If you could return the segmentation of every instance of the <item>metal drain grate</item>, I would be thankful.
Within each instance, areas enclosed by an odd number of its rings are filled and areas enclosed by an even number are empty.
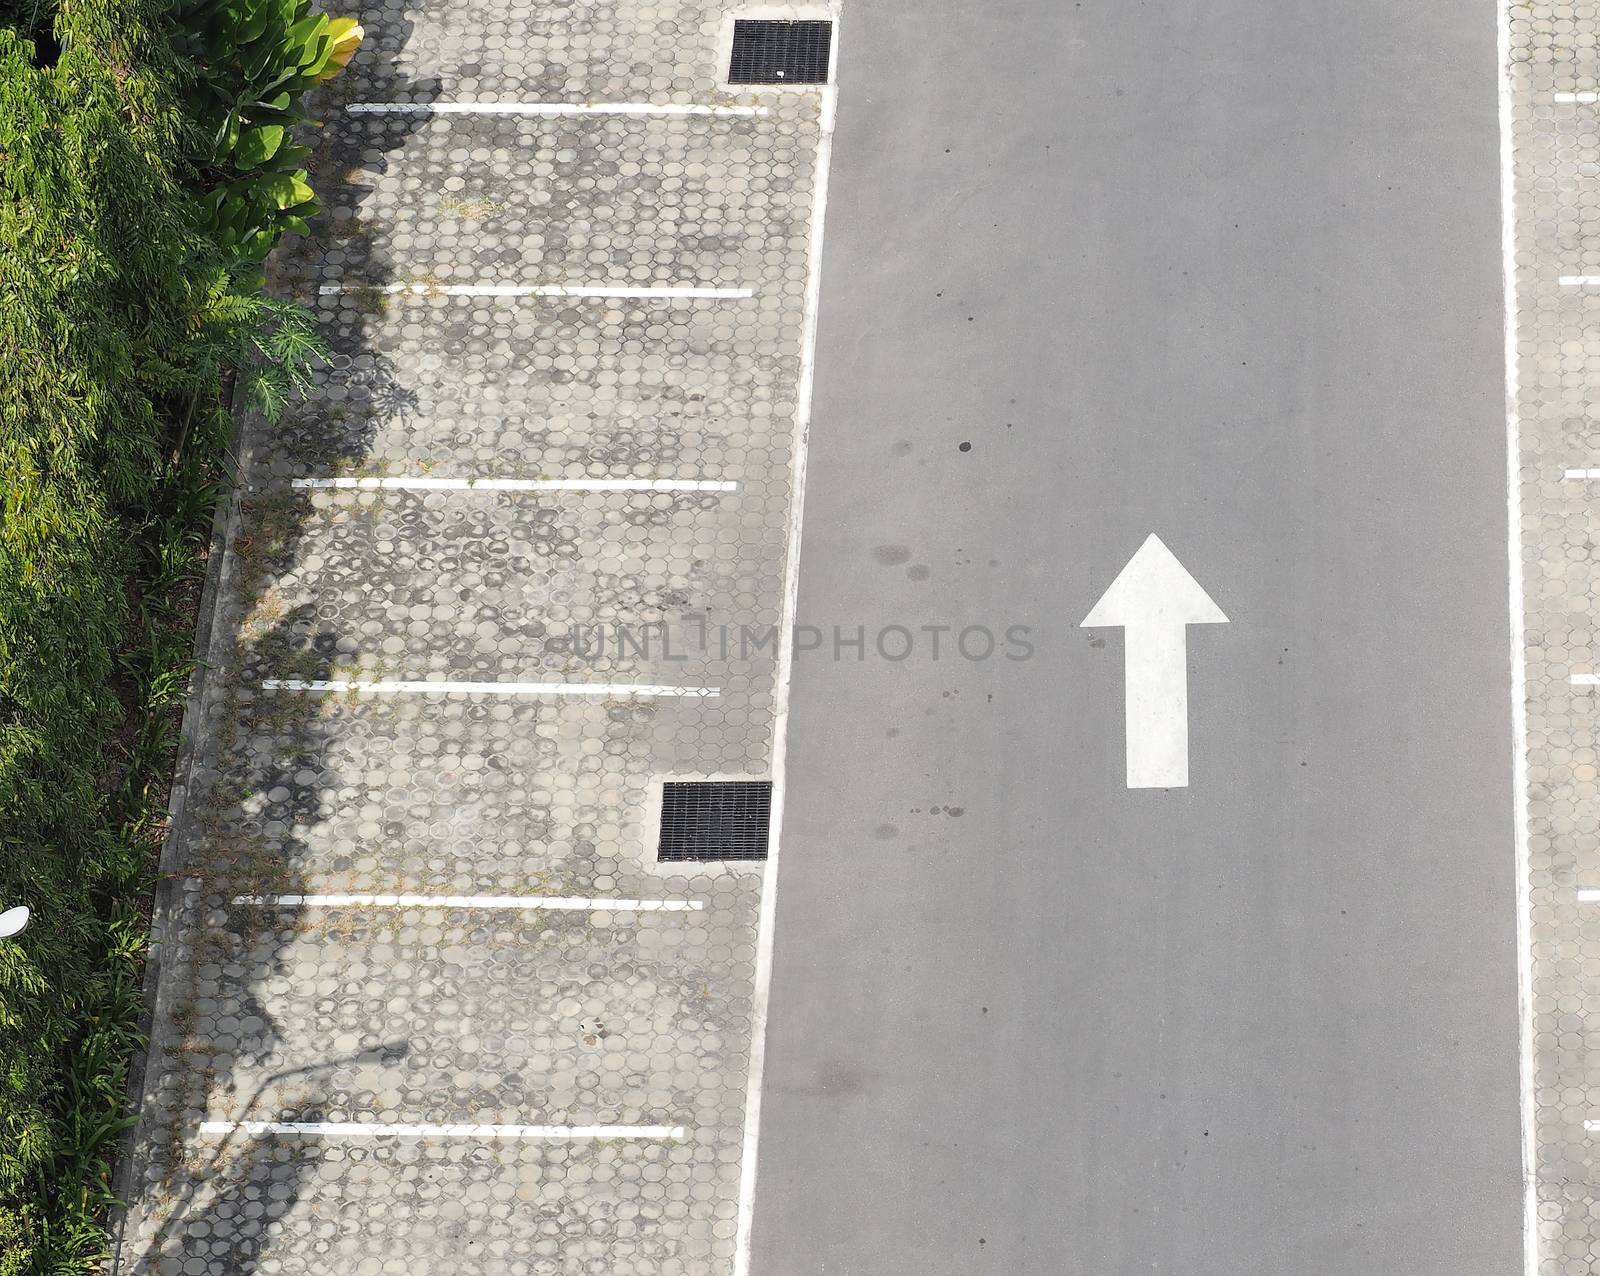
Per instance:
[[[831,47],[831,20],[789,21],[740,19],[735,21],[728,82],[734,84],[824,84],[828,82]]]
[[[662,812],[658,857],[659,861],[764,861],[767,857],[772,785],[770,781],[670,781],[663,783]]]

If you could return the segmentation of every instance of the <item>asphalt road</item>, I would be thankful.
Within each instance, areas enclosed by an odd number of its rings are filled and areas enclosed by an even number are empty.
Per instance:
[[[1520,1267],[1517,1039],[1495,12],[1487,3],[1375,0],[921,4],[879,0],[845,10],[799,616],[820,627],[1031,626],[1032,660],[880,659],[807,652],[796,664],[754,1247],[753,1276],[1179,1273],[1183,1276],[1504,1276]],[[1157,532],[1232,621],[1190,629],[1191,787],[1129,791],[1123,771],[1121,634],[1076,627],[1148,533]]]

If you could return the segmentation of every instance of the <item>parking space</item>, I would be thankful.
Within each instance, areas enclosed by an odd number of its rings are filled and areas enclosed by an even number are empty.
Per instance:
[[[272,608],[314,616],[325,632],[350,635],[349,669],[405,677],[582,677],[611,682],[708,684],[714,651],[690,648],[689,615],[752,616],[772,600],[782,571],[783,527],[768,526],[763,514],[786,499],[731,493],[534,492],[516,495],[449,491],[317,494],[300,537],[299,567],[280,578],[270,596]],[[739,552],[719,556],[721,543]]]
[[[320,171],[334,176],[325,203],[338,248],[325,255],[319,283],[360,282],[374,262],[425,282],[751,286],[782,275],[788,232],[796,230],[803,268],[806,179],[812,156],[800,133],[805,110],[796,99],[760,116],[620,116],[532,117],[474,113],[415,117],[347,113],[337,120],[343,145],[332,144]],[[387,155],[382,172],[367,172],[367,163]],[[417,260],[415,248],[427,243],[427,259]]]
[[[409,1271],[585,1272],[598,1269],[636,1276],[655,1271],[693,1271],[685,1252],[703,1254],[725,1245],[701,1201],[720,1192],[718,1162],[703,1148],[679,1141],[500,1139],[492,1147],[483,1139],[400,1138],[377,1144],[254,1138],[218,1157],[206,1186],[177,1196],[186,1211],[162,1242],[186,1258],[151,1270],[281,1273],[285,1276],[321,1276],[330,1271],[370,1274]]]
[[[708,892],[704,910],[536,910],[463,906],[448,908],[333,907],[261,923],[233,961],[202,970],[217,1024],[213,1061],[228,1084],[211,1095],[206,1120],[516,1125],[719,1128],[728,1096],[742,1090],[742,1057],[726,1047],[746,1030],[731,1009],[748,998],[748,960],[742,975],[732,959],[734,903],[727,893]],[[303,1093],[303,1078],[331,1060],[345,1061],[328,1070],[314,1094]],[[243,972],[277,963],[282,971],[262,980]],[[227,927],[231,919],[213,914],[211,924]]]
[[[761,864],[656,863],[661,780],[675,776],[773,777],[782,719],[782,646],[813,263],[813,177],[822,134],[820,91],[729,94],[718,89],[722,10],[692,5],[529,6],[495,1],[368,8],[363,54],[326,100],[316,170],[328,217],[273,264],[275,285],[315,308],[335,355],[313,398],[278,426],[250,425],[243,441],[241,498],[228,535],[196,781],[179,838],[180,886],[159,927],[163,977],[118,1269],[127,1273],[728,1272],[737,1268],[753,1031],[760,1022]]]
[[[368,32],[361,56],[337,82],[351,100],[416,101],[436,96],[573,103],[706,103],[717,78],[716,62],[724,9],[705,0],[640,3],[636,0],[560,0],[497,0],[487,5],[464,5],[445,0],[391,0],[381,4],[361,4],[352,11]]]

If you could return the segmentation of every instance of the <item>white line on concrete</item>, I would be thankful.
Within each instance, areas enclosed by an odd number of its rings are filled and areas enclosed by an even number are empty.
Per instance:
[[[365,680],[343,679],[313,680],[268,678],[261,683],[263,691],[310,692],[352,692],[376,695],[435,694],[458,695],[557,696],[638,698],[655,697],[715,697],[720,694],[717,688],[634,684],[480,682],[408,680]]]
[[[1564,472],[1564,478],[1570,480],[1589,480],[1600,479],[1600,469],[1569,469]]]
[[[237,1132],[254,1135],[285,1135],[339,1138],[443,1138],[581,1140],[594,1139],[680,1140],[687,1134],[683,1126],[630,1126],[616,1125],[570,1126],[493,1124],[435,1124],[328,1121],[308,1122],[246,1121],[205,1121],[200,1126],[200,1134],[217,1135]]]
[[[550,297],[667,299],[690,298],[732,299],[753,297],[753,288],[725,288],[690,286],[639,287],[601,285],[447,285],[423,283],[393,283],[381,285],[351,284],[322,284],[319,289],[321,296],[360,291],[375,291],[387,294],[435,295],[454,297]]]
[[[1558,281],[1561,286],[1568,287],[1582,287],[1600,285],[1600,275],[1571,275],[1567,276],[1559,276]]]
[[[304,490],[399,490],[509,492],[576,491],[612,492],[729,492],[737,490],[737,483],[732,481],[651,479],[545,479],[389,477],[294,478],[291,487]]]
[[[1593,1132],[1600,1131],[1600,1120],[1586,1120],[1584,1124],[1586,1132]]]
[[[271,907],[344,908],[360,907],[559,911],[649,912],[687,912],[704,910],[704,902],[697,900],[645,900],[560,897],[465,895],[434,896],[415,894],[282,894],[278,895],[241,895],[233,898],[233,904]]]
[[[1589,104],[1600,102],[1600,93],[1592,91],[1585,91],[1581,92],[1559,92],[1555,94],[1553,100],[1557,103],[1566,103]]]
[[[1578,889],[1577,896],[1579,902],[1600,902],[1600,889]]]
[[[353,114],[445,115],[498,115],[552,117],[598,115],[636,116],[762,116],[769,114],[766,106],[701,104],[498,102],[436,102],[428,103],[364,102],[347,105],[346,110]]]
[[[1575,686],[1600,686],[1600,674],[1577,674],[1569,677],[1569,684]]]
[[[1523,1276],[1539,1276],[1533,1001],[1530,862],[1528,832],[1527,722],[1526,718],[1524,590],[1521,537],[1521,464],[1518,366],[1514,156],[1510,0],[1497,0],[1498,105],[1506,440],[1508,590],[1509,600],[1509,707],[1513,733],[1513,865],[1515,874],[1518,1010]]]
[[[739,1186],[733,1276],[750,1276],[765,1050],[772,976],[781,831],[786,789],[786,745],[807,467],[807,449],[813,395],[824,232],[831,155],[837,106],[842,0],[829,0],[828,10],[833,22],[834,81],[823,88],[819,131],[814,162],[814,188],[809,224],[808,270],[791,462],[792,503],[787,539],[779,655],[775,679],[771,809],[769,851],[763,872],[753,996],[752,1025]]]

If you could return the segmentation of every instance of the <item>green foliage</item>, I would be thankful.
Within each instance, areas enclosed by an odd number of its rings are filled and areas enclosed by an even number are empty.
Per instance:
[[[361,38],[361,28],[350,18],[334,19],[312,10],[312,0],[174,0],[172,11],[180,29],[179,46],[197,69],[197,115],[211,186],[203,202],[209,223],[223,244],[251,262],[263,260],[285,232],[303,233],[318,207],[305,167],[311,148],[292,142],[293,128],[309,122],[300,104],[304,94],[343,68]]]
[[[259,412],[270,424],[279,421],[286,406],[293,400],[306,397],[312,387],[314,366],[328,362],[329,350],[311,314],[303,308],[259,293],[248,298],[256,307],[237,329],[243,342],[230,362],[241,369],[239,387],[241,404]]]
[[[126,1123],[126,1072],[137,1034],[147,903],[187,674],[205,537],[229,423],[220,387],[235,375],[244,399],[271,414],[304,388],[324,349],[306,312],[259,295],[257,260],[313,206],[291,135],[299,93],[349,55],[325,16],[307,25],[304,0],[266,5],[156,0],[76,0],[57,9],[0,1],[0,907],[28,903],[35,920],[16,940],[0,940],[0,1276],[53,1276],[90,1270],[103,1250],[110,1159]],[[212,117],[222,83],[236,93],[220,161]]]
[[[31,904],[35,923],[16,940],[0,942],[0,1228],[7,1271],[73,1271],[102,1248],[93,1213],[107,1201],[105,1158],[124,1119],[122,1094],[138,1006],[138,945],[129,943],[130,912],[145,887],[151,840],[139,807],[150,761],[111,741],[138,698],[118,660],[130,631],[127,582],[145,566],[139,537],[177,475],[163,463],[169,360],[192,340],[195,304],[224,272],[214,247],[200,235],[185,186],[184,122],[177,105],[182,72],[137,6],[90,0],[56,16],[62,51],[54,68],[36,67],[31,46],[0,28],[0,522],[0,899]]]

